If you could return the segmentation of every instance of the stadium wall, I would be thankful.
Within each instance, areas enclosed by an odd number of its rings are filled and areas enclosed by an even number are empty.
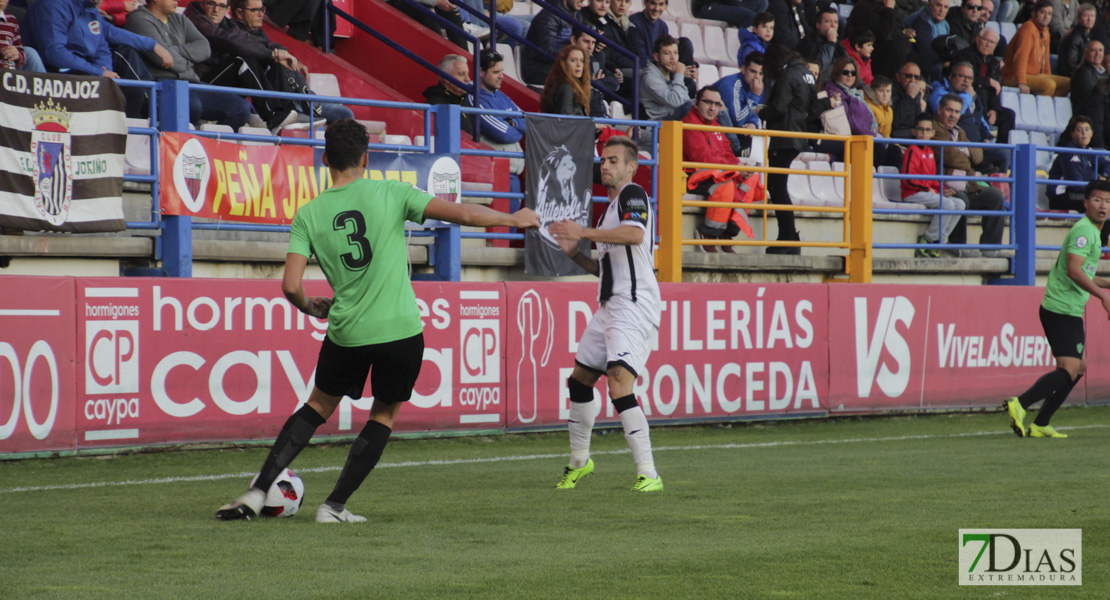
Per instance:
[[[0,455],[6,458],[160,445],[273,439],[289,413],[309,396],[316,356],[327,323],[302,315],[286,302],[274,280],[29,277],[4,277],[8,292],[0,302]],[[751,420],[872,413],[994,409],[1003,397],[1020,392],[1053,363],[1036,315],[1042,292],[1039,288],[822,284],[681,284],[663,284],[664,303],[658,340],[635,390],[653,424]],[[564,382],[572,367],[576,343],[595,308],[596,283],[545,282],[414,283],[425,326],[425,363],[415,394],[398,423],[399,434],[438,435],[534,430],[561,426],[567,417],[568,400]],[[322,436],[354,436],[364,423],[371,399],[345,400],[335,416],[318,432]],[[1110,356],[1109,326],[1100,306],[1088,304],[1088,361],[1099,366]],[[1068,403],[1097,402],[1110,396],[1110,373],[1094,367],[1075,390]],[[599,403],[599,423],[619,423],[609,402]],[[305,282],[310,296],[331,294],[324,281]],[[603,379],[595,394],[603,399]]]

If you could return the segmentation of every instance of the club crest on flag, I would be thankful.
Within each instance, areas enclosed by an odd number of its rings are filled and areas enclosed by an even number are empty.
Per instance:
[[[71,116],[65,107],[50,99],[31,108],[31,114],[35,128],[32,132],[31,145],[35,191],[34,199],[36,210],[43,219],[56,226],[66,222],[72,199],[72,179],[73,171],[70,134],[68,130]]]
[[[208,184],[211,174],[211,166],[209,157],[203,145],[196,139],[189,139],[183,146],[173,165],[173,178],[175,190],[190,211],[197,212],[203,208]]]
[[[461,170],[458,163],[451,157],[443,156],[434,162],[429,172],[427,188],[427,192],[446,202],[458,203],[461,199]]]

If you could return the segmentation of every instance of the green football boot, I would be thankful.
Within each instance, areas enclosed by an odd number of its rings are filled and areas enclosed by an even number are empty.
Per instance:
[[[1029,436],[1036,438],[1068,438],[1067,434],[1057,432],[1051,425],[1042,427],[1035,424],[1031,424],[1029,430]]]
[[[585,465],[577,469],[570,466],[565,467],[562,479],[555,485],[556,489],[574,489],[579,481],[583,478],[591,474],[594,470],[594,463],[591,457]]]
[[[634,485],[631,489],[638,492],[663,491],[663,483],[660,477],[654,478],[649,478],[644,475],[639,475]]]
[[[1027,437],[1026,429],[1023,423],[1026,413],[1017,397],[1011,397],[1004,402],[1003,406],[1008,412],[1011,422],[1011,428],[1018,437]]]

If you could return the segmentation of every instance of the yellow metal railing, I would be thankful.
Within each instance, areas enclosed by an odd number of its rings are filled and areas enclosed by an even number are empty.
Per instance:
[[[844,271],[850,282],[870,282],[872,271],[872,166],[873,138],[869,136],[840,136],[687,124],[675,121],[664,121],[660,129],[659,156],[659,230],[660,242],[657,260],[660,281],[677,282],[682,281],[682,245],[770,246],[789,247],[839,248],[848,250]],[[682,136],[683,130],[715,131],[753,136],[834,140],[844,142],[844,171],[814,171],[764,166],[730,165],[689,162],[683,160]],[[780,174],[796,174],[845,178],[845,207],[829,207],[771,204],[767,202],[746,204],[706,201],[683,201],[686,191],[686,175],[682,169],[713,169]],[[683,239],[681,226],[683,206],[700,207],[722,207],[758,210],[762,212],[763,238],[758,240],[719,240]],[[802,211],[843,214],[844,236],[841,242],[776,241],[767,239],[768,212],[779,210]]]

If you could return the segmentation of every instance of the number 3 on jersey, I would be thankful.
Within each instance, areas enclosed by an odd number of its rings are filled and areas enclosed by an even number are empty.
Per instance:
[[[373,255],[369,242],[365,236],[366,232],[366,226],[364,218],[361,212],[352,210],[342,212],[336,215],[333,222],[334,231],[347,231],[347,242],[353,248],[352,252],[344,253],[340,257],[344,265],[348,270],[357,271],[364,269],[370,264]]]

